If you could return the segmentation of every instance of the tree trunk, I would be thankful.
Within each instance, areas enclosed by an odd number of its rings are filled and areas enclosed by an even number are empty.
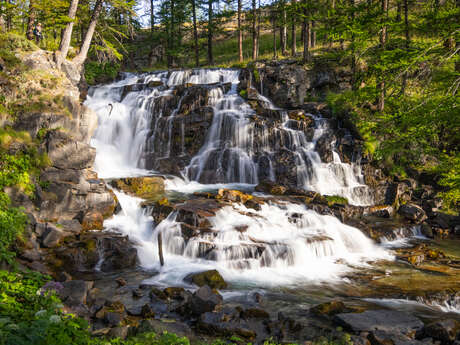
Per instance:
[[[213,35],[213,11],[212,6],[213,2],[212,0],[208,0],[208,62],[209,66],[214,64],[212,47]]]
[[[303,21],[303,31],[304,29],[303,35],[304,39],[303,40],[303,49],[304,47],[303,55],[303,59],[304,63],[308,62],[310,60],[310,56],[309,51],[311,43],[310,40],[310,22],[308,17],[309,15],[307,5],[308,7],[308,0],[304,0],[303,3],[303,10],[304,14]]]
[[[405,45],[406,53],[409,53],[410,41],[409,23],[408,18],[408,9],[409,3],[408,5],[408,0],[403,0],[404,10],[404,21],[405,41]],[[405,95],[405,91],[407,83],[408,73],[404,71],[403,76],[401,94]]]
[[[33,33],[36,19],[37,15],[36,4],[36,0],[29,0],[29,13],[27,26],[26,35],[27,39],[32,40],[34,39],[34,35]]]
[[[401,23],[402,15],[401,16],[402,11],[401,0],[397,0],[397,8],[395,21],[399,23],[400,21]]]
[[[381,0],[381,10],[382,26],[380,36],[380,42],[382,53],[385,49],[385,46],[387,38],[387,28],[385,23],[387,18],[388,0]],[[384,111],[385,99],[385,78],[382,71],[382,75],[379,76],[379,83],[378,87],[379,91],[378,108],[379,111]]]
[[[314,20],[312,20],[311,23],[311,46],[313,49],[316,45],[316,35],[315,24],[316,24]]]
[[[260,36],[261,18],[261,0],[259,0],[258,4],[257,17],[257,43],[256,56],[256,60],[258,59],[259,55]]]
[[[272,11],[272,20],[273,28],[272,26],[273,32],[273,59],[276,60],[277,58],[277,50],[276,33],[276,12],[274,8]]]
[[[296,9],[296,0],[292,0],[292,6],[294,7],[292,12],[292,21],[291,34],[292,38],[291,45],[291,55],[294,56],[296,55],[296,17],[294,13],[295,13]]]
[[[283,0],[282,5],[282,24],[280,28],[280,42],[282,55],[287,55],[287,23],[286,4],[284,0]]]
[[[162,241],[162,236],[161,232],[159,232],[157,238],[158,244],[159,258],[161,267],[162,266],[164,266],[163,246]]]
[[[256,13],[256,0],[252,0],[252,45],[253,43],[252,50],[252,59],[255,60],[256,60],[257,56],[257,33],[256,22],[257,18]]]
[[[78,65],[83,64],[86,59],[94,33],[100,13],[101,13],[102,9],[103,0],[97,0],[91,18],[84,40],[79,53],[72,61],[74,63]]]
[[[242,40],[243,42],[242,36],[241,21],[241,17],[242,7],[241,0],[238,0],[238,46],[239,58],[239,62],[243,62],[243,51]]]
[[[73,28],[75,21],[74,21],[76,14],[78,6],[78,0],[71,0],[71,2],[68,13],[68,16],[71,21],[67,24],[61,37],[61,40],[59,50],[55,52],[55,58],[56,64],[58,69],[60,69],[63,61],[66,59],[70,46]]]
[[[195,61],[195,66],[198,67],[199,67],[199,55],[198,36],[197,24],[196,5],[196,0],[192,0],[193,28],[194,41]]]
[[[356,67],[355,46],[355,36],[354,32],[352,32],[351,39],[351,66],[352,78],[351,82],[353,91],[355,89],[356,79]],[[350,4],[352,12],[351,13],[352,22],[352,26],[354,26],[355,16],[355,0],[350,0]]]
[[[173,55],[175,34],[174,33],[175,28],[174,24],[175,20],[175,4],[174,0],[170,0],[170,18],[169,25],[168,44],[168,51],[167,62],[168,68],[171,68],[173,64],[174,60]]]
[[[154,12],[154,1],[152,0],[150,0],[150,17],[151,33],[153,37],[155,21]]]

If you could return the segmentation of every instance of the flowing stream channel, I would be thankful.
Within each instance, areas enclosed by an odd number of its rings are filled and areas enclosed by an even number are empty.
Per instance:
[[[330,141],[334,159],[327,163],[322,161],[316,149],[318,140],[329,130],[328,122],[320,117],[307,114],[314,122],[312,130],[308,133],[287,116],[287,111],[277,108],[265,97],[258,95],[260,101],[277,114],[276,122],[256,122],[257,114],[238,92],[240,70],[228,69],[198,69],[168,72],[155,72],[141,75],[125,74],[122,80],[110,84],[92,88],[85,103],[97,113],[99,124],[91,142],[97,151],[95,167],[99,177],[109,179],[157,174],[165,162],[181,162],[177,174],[166,174],[166,187],[169,191],[183,194],[227,188],[253,192],[255,186],[263,179],[278,181],[280,168],[279,151],[291,157],[294,168],[293,182],[301,189],[346,197],[353,205],[372,205],[373,199],[369,189],[364,183],[359,164],[344,164]],[[212,233],[184,241],[175,210],[157,225],[154,221],[149,207],[142,207],[143,200],[114,190],[122,209],[118,214],[104,222],[105,228],[126,234],[136,246],[140,264],[144,269],[156,272],[150,280],[160,285],[188,285],[182,281],[188,273],[216,268],[234,289],[224,292],[224,296],[230,296],[240,290],[277,289],[324,285],[332,292],[349,283],[347,273],[369,268],[375,261],[394,260],[388,248],[398,244],[377,245],[358,229],[344,224],[334,217],[320,214],[301,205],[267,197],[267,202],[258,210],[249,210],[242,204],[234,204],[219,209],[214,216],[208,218]],[[203,129],[201,146],[191,155],[187,150],[187,121],[177,122],[183,118],[184,105],[197,89],[205,91],[204,103],[209,115],[208,127]],[[159,263],[157,237],[162,232],[165,264],[162,268]],[[313,293],[311,289],[305,288],[305,294]]]

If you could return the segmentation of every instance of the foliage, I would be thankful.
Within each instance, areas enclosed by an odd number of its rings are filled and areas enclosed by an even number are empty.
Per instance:
[[[92,85],[100,83],[107,82],[114,80],[118,73],[120,69],[120,65],[116,63],[109,62],[103,63],[93,62],[89,62],[85,64],[85,78],[88,84]]]

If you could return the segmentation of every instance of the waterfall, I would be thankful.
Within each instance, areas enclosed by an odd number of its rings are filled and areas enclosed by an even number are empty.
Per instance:
[[[160,173],[176,175],[168,178],[167,187],[186,193],[208,188],[234,188],[250,190],[264,178],[277,182],[282,179],[301,188],[326,194],[346,196],[352,204],[365,205],[372,203],[372,198],[363,180],[359,165],[342,163],[333,142],[328,143],[333,156],[332,162],[323,162],[316,149],[319,141],[330,130],[328,120],[307,113],[314,127],[304,128],[302,122],[290,118],[287,111],[274,106],[270,100],[256,93],[256,99],[245,100],[238,92],[239,71],[235,69],[196,69],[167,72],[156,72],[138,75],[128,74],[121,80],[109,85],[93,87],[85,103],[98,113],[99,126],[91,142],[97,151],[95,167],[100,177],[111,178],[151,174],[155,170]],[[118,214],[104,223],[105,228],[127,234],[136,247],[141,266],[148,269],[157,269],[161,273],[154,279],[170,284],[180,284],[187,273],[215,267],[230,281],[244,281],[250,284],[275,285],[309,281],[337,279],[357,265],[365,265],[370,260],[391,258],[385,250],[377,246],[357,229],[344,224],[334,217],[321,215],[302,205],[279,201],[266,201],[259,210],[248,209],[242,204],[235,203],[221,208],[214,215],[206,218],[210,225],[209,231],[190,238],[185,237],[175,211],[158,224],[154,224],[151,209],[141,207],[142,200],[114,190],[122,209]],[[158,261],[157,234],[162,233],[166,266],[160,267]],[[262,112],[256,111],[251,101],[259,102]]]
[[[308,138],[304,128],[299,128],[299,122],[288,118],[287,112],[277,108],[265,97],[258,95],[259,99],[275,118],[264,118],[264,114],[258,115],[238,93],[239,71],[232,69],[198,69],[168,72],[156,72],[137,76],[129,74],[122,80],[112,84],[91,89],[86,104],[97,112],[100,124],[91,143],[98,150],[95,167],[101,177],[127,176],[145,174],[152,169],[179,175],[179,171],[169,168],[165,170],[164,165],[172,162],[181,167],[182,178],[203,183],[234,183],[257,184],[262,179],[278,181],[286,167],[280,160],[280,155],[285,155],[295,169],[294,176],[287,177],[290,182],[303,189],[316,191],[325,195],[339,195],[347,198],[352,205],[371,205],[373,201],[369,188],[364,184],[359,165],[342,163],[338,154],[334,149],[334,142],[329,143],[333,156],[333,161],[329,163],[322,162],[319,154],[315,149],[319,140],[330,130],[327,120],[308,114],[315,122],[312,138]],[[207,95],[206,105],[212,108],[212,120],[209,128],[201,134],[205,137],[201,148],[188,157],[185,131],[190,117],[181,113],[184,100],[193,101],[194,95],[189,93],[190,84],[205,88]]]

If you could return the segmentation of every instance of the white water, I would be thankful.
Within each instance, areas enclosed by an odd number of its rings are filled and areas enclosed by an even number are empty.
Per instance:
[[[401,248],[410,247],[413,245],[412,240],[415,239],[424,240],[428,239],[422,234],[420,225],[416,225],[409,228],[402,228],[396,229],[393,233],[393,238],[389,239],[386,237],[380,237],[380,241],[383,247],[388,248]]]
[[[218,211],[215,217],[209,217],[213,232],[186,240],[182,237],[180,223],[176,222],[174,212],[154,228],[152,217],[148,215],[148,211],[140,209],[140,199],[115,191],[123,210],[116,216],[104,223],[106,228],[118,231],[129,236],[136,246],[140,263],[144,268],[160,270],[160,275],[155,276],[155,281],[170,284],[184,284],[182,280],[188,273],[215,268],[229,281],[258,286],[288,285],[304,282],[334,281],[351,270],[350,266],[365,266],[367,262],[380,259],[392,259],[385,250],[377,246],[357,229],[343,224],[333,216],[322,216],[311,210],[306,210],[304,206],[287,203],[279,204],[265,204],[259,212],[249,209],[240,204],[225,207]],[[165,267],[160,267],[158,254],[157,235],[162,232]],[[248,227],[244,232],[238,231],[243,227]]]
[[[92,89],[85,103],[97,112],[100,124],[91,143],[97,150],[95,168],[100,177],[117,177],[147,174],[146,167],[154,165],[154,160],[171,157],[173,123],[183,98],[178,99],[175,109],[168,109],[168,101],[172,96],[175,86],[187,84],[212,85],[209,94],[209,105],[213,107],[214,117],[206,136],[205,143],[182,172],[186,182],[195,181],[208,184],[223,183],[233,183],[258,184],[260,175],[272,180],[279,178],[274,168],[277,163],[276,150],[285,149],[295,159],[297,186],[327,195],[339,195],[347,198],[352,205],[372,205],[372,196],[363,179],[359,165],[342,163],[338,154],[333,152],[334,160],[330,163],[323,163],[315,149],[316,142],[329,130],[327,121],[315,116],[315,128],[312,140],[308,142],[305,131],[290,128],[290,123],[297,122],[288,118],[287,113],[275,107],[268,99],[259,94],[259,99],[270,109],[280,112],[281,121],[274,130],[254,124],[255,112],[238,94],[236,90],[239,79],[239,70],[209,69],[166,72],[160,72],[137,76],[129,75],[122,81]],[[184,156],[184,123],[181,122],[181,151],[177,157]],[[161,82],[164,86],[147,86],[153,82]],[[229,91],[224,91],[224,84],[231,84]],[[123,90],[127,87],[131,87],[130,91]]]
[[[213,232],[184,240],[174,212],[166,219],[155,226],[148,210],[140,209],[141,200],[116,192],[123,211],[103,224],[107,227],[127,235],[136,244],[141,267],[160,270],[160,274],[154,277],[156,282],[168,284],[183,284],[182,278],[188,273],[216,267],[227,281],[261,286],[337,280],[353,266],[366,265],[368,261],[391,258],[386,251],[377,246],[357,229],[343,224],[336,217],[319,215],[301,205],[286,203],[266,203],[259,212],[237,204],[220,209],[214,217],[209,218]],[[268,129],[262,126],[257,129],[252,119],[256,114],[237,93],[238,70],[195,70],[187,71],[163,72],[138,76],[129,75],[126,80],[93,89],[86,103],[96,111],[99,117],[99,125],[92,142],[97,151],[95,167],[100,177],[119,177],[149,174],[145,167],[149,165],[153,147],[160,151],[152,153],[162,159],[170,157],[173,120],[180,108],[182,97],[176,104],[174,109],[166,109],[163,105],[172,95],[176,85],[221,83],[210,86],[209,103],[213,108],[214,116],[203,146],[184,171],[185,179],[171,178],[166,182],[168,188],[186,192],[227,187],[251,190],[258,182],[261,168],[258,161],[262,156],[269,160],[267,177],[277,179],[273,166],[277,163],[274,154],[281,143],[270,141]],[[316,142],[327,129],[327,123],[320,118],[315,118],[316,127],[312,141],[307,141],[304,131],[289,129],[287,114],[282,112],[283,117],[275,131],[276,138],[282,138],[284,148],[296,157],[297,184],[304,188],[347,197],[353,204],[369,204],[371,200],[358,166],[341,163],[336,152],[332,163],[323,163],[314,149]],[[159,267],[157,235],[162,232],[166,266]],[[140,90],[127,92],[122,99],[124,85],[133,85]],[[155,146],[155,140],[160,134],[166,140],[161,147]],[[146,87],[149,82],[161,81],[164,86]],[[224,83],[231,83],[231,89],[225,93]],[[183,153],[184,137],[183,133],[181,140]],[[114,105],[111,113],[109,104]],[[213,178],[207,177],[211,171]]]

